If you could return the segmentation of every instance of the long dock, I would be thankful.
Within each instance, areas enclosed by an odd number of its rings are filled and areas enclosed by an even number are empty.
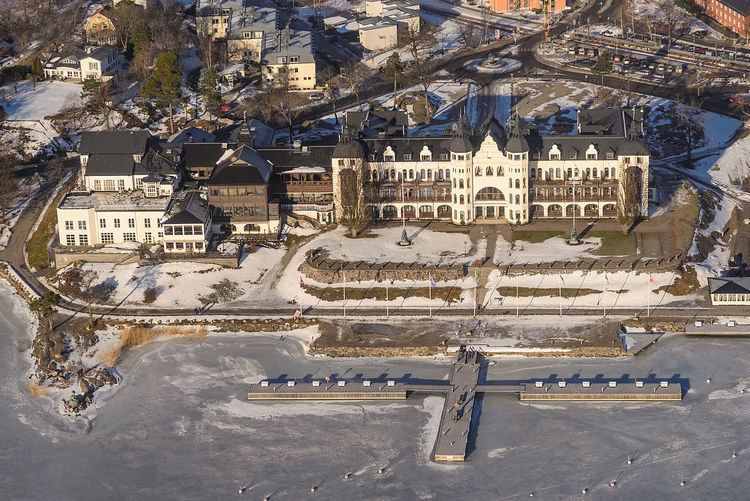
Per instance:
[[[584,402],[607,401],[682,401],[682,386],[680,381],[655,379],[651,377],[646,380],[611,380],[598,377],[591,380],[575,379],[564,380],[488,381],[480,382],[484,361],[481,352],[461,349],[451,367],[448,381],[406,381],[402,379],[341,379],[335,378],[313,379],[266,380],[249,386],[247,400],[403,400],[413,393],[437,393],[445,396],[433,458],[436,462],[457,462],[466,460],[469,439],[472,433],[472,423],[477,393],[517,394],[520,401],[579,401]]]
[[[434,455],[434,461],[464,461],[471,427],[471,423],[481,366],[478,352],[464,352],[459,354],[458,359],[452,364],[449,380],[450,387],[447,392],[443,409]]]

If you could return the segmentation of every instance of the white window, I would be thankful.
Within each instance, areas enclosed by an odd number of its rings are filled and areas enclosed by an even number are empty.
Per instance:
[[[125,232],[127,233],[123,233],[123,240],[126,242],[131,242],[136,241],[136,237],[135,233],[131,233]]]
[[[74,222],[72,221],[65,221],[65,229],[68,230],[73,230],[74,228]]]
[[[120,220],[119,218],[115,218],[114,221],[114,227],[116,228],[120,228]]]
[[[99,227],[102,228],[106,228],[106,219],[102,218],[99,221]]]
[[[78,239],[79,241],[79,245],[83,246],[87,246],[88,244],[88,236],[86,235],[79,235]]]
[[[148,232],[146,233],[145,234],[145,243],[151,244],[153,241],[152,233]]]
[[[83,231],[87,229],[86,221],[78,221],[78,229]]]
[[[133,218],[129,218],[128,221],[128,228],[135,228],[135,219]]]
[[[75,246],[76,241],[75,236],[76,235],[66,235],[66,245],[69,246]]]
[[[121,179],[120,179],[117,181],[118,185],[118,191],[124,191],[125,189],[125,181]]]
[[[114,237],[113,233],[102,233],[101,235],[101,239],[103,244],[112,244],[114,241]]]
[[[150,228],[151,226],[151,222],[150,218],[145,218],[144,221],[144,227],[146,228]]]

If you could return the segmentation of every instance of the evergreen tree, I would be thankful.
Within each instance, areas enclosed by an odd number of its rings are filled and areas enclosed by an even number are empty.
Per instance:
[[[154,99],[159,106],[168,107],[170,118],[169,124],[171,132],[174,132],[173,107],[173,102],[181,97],[181,73],[178,58],[176,53],[170,51],[160,54],[156,60],[153,71],[144,84],[141,89],[141,95],[147,98]]]
[[[218,87],[218,74],[215,68],[210,68],[204,72],[204,73],[200,88],[201,94],[205,101],[206,109],[212,113],[216,113],[221,105],[222,97]]]
[[[32,62],[31,73],[36,76],[40,80],[44,78],[44,72],[42,67],[42,63],[39,56],[35,56]]]
[[[152,32],[146,20],[139,20],[135,24],[131,38],[131,42],[133,47],[133,54],[137,53],[152,41]]]
[[[393,82],[393,90],[394,110],[396,107],[397,84],[403,82],[405,77],[404,72],[406,65],[401,62],[399,54],[395,51],[387,60],[383,70],[383,77],[387,80]]]

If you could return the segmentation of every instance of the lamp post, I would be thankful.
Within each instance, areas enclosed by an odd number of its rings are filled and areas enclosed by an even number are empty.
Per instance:
[[[576,187],[582,183],[577,180],[571,180],[567,182],[566,181],[566,185],[572,186],[573,196],[572,224],[572,228],[571,235],[568,242],[571,245],[578,245],[580,242],[577,237],[576,224],[576,211],[577,207],[576,202]]]
[[[401,182],[401,197],[402,205],[401,209],[402,219],[402,231],[401,238],[398,244],[405,247],[411,245],[411,242],[408,237],[405,227],[405,206],[404,183],[403,175],[402,173]]]

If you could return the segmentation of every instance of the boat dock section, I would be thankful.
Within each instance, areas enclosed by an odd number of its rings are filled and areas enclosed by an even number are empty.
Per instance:
[[[280,382],[262,381],[256,384],[251,384],[247,393],[247,400],[404,400],[407,396],[407,391],[403,383],[390,380],[375,382],[367,380],[360,381],[342,380],[329,381],[321,380],[306,381],[287,380]]]
[[[473,351],[465,351],[460,353],[450,372],[449,379],[450,386],[447,392],[441,418],[434,454],[434,460],[452,462],[465,460],[478,381],[480,376],[481,360],[478,353]]]
[[[680,384],[666,381],[652,382],[642,382],[638,381],[626,383],[613,381],[601,382],[580,381],[574,382],[559,381],[555,383],[547,383],[538,381],[531,384],[526,384],[524,390],[520,392],[519,397],[521,401],[657,401],[677,401],[682,400],[682,388]]]
[[[737,324],[733,322],[729,322],[725,324],[709,324],[701,322],[696,322],[693,324],[687,324],[685,327],[685,334],[695,336],[750,336],[750,325],[744,324]]]

